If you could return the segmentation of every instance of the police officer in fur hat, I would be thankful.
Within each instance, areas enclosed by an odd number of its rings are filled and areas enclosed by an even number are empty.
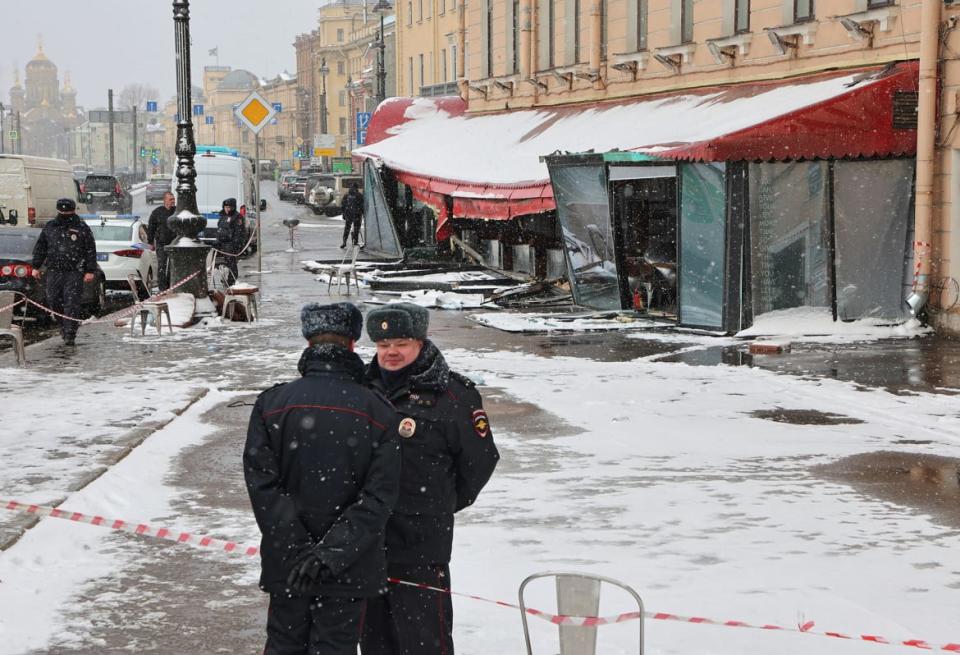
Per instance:
[[[450,561],[455,513],[472,504],[493,473],[499,457],[479,392],[470,380],[450,370],[442,354],[427,336],[429,316],[426,308],[399,302],[369,312],[366,322],[368,336],[376,343],[377,355],[367,368],[366,382],[388,398],[400,414],[399,432],[402,457],[400,496],[387,527],[387,561],[389,577],[450,589]],[[360,644],[363,655],[453,655],[451,596],[392,583],[385,595],[369,600]]]
[[[95,239],[89,226],[76,215],[76,202],[69,198],[61,198],[56,203],[57,217],[46,224],[34,246],[32,266],[34,278],[40,279],[44,274],[47,304],[50,309],[69,318],[55,317],[60,324],[60,331],[65,345],[73,347],[79,327],[84,284],[94,282],[98,270]]]
[[[301,311],[302,333],[309,343],[299,360],[300,379],[265,390],[257,399],[250,418],[243,459],[245,477],[252,507],[262,534],[260,587],[270,594],[265,655],[356,655],[365,600],[385,591],[384,527],[398,496],[400,469],[398,416],[386,400],[363,384],[364,364],[352,349],[362,330],[362,314],[353,304],[343,303],[323,306],[308,303]]]

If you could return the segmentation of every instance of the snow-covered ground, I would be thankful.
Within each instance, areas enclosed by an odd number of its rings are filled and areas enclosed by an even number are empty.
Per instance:
[[[960,457],[960,415],[955,397],[944,395],[899,396],[829,380],[807,380],[747,368],[699,367],[644,361],[614,363],[500,352],[448,351],[453,367],[485,381],[493,429],[504,459],[478,503],[459,516],[451,578],[455,590],[511,602],[523,577],[542,570],[588,571],[620,579],[641,593],[648,610],[788,626],[814,620],[815,629],[945,643],[960,640],[960,560],[956,554],[959,532],[913,508],[861,494],[845,484],[820,478],[812,467],[858,453],[895,449]],[[82,643],[105,598],[96,596],[96,577],[131,569],[161,545],[112,536],[109,530],[48,518],[0,557],[0,653]],[[214,391],[62,506],[67,509],[209,533],[251,544],[259,539],[250,513],[224,512],[189,503],[170,504],[180,493],[168,473],[177,454],[204,441],[210,431],[199,417],[228,395]],[[647,652],[668,654],[757,652],[840,655],[890,651],[890,647],[804,635],[658,622],[647,622]],[[457,651],[467,654],[520,653],[524,649],[518,612],[464,598],[455,598]],[[7,471],[29,463],[44,469],[42,453],[65,447],[25,419],[15,429],[37,445],[29,456],[14,446],[26,443],[5,437]],[[844,425],[791,425],[752,417],[751,412],[776,408],[821,410],[863,421]],[[104,385],[77,384],[68,410],[77,422],[99,420]],[[637,622],[601,628],[599,654],[635,653]],[[246,560],[238,573],[235,557],[210,552],[205,559],[231,558],[221,581],[244,585],[255,597],[256,559]],[[544,584],[530,587],[529,605],[548,611],[555,609],[552,591]],[[30,500],[43,501],[60,489],[17,487],[9,476],[2,483]],[[535,639],[541,646],[555,639],[556,627],[532,618]],[[610,595],[600,605],[604,615],[632,609],[623,598]],[[77,618],[77,603],[92,615]],[[905,438],[930,443],[896,445]]]

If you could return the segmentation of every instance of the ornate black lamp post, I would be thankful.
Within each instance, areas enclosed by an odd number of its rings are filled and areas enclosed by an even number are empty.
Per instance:
[[[385,24],[384,17],[386,13],[392,10],[392,7],[388,0],[379,0],[377,4],[373,7],[373,11],[380,14],[380,28],[375,46],[378,50],[377,59],[377,70],[376,74],[377,80],[376,97],[378,105],[384,101],[386,96],[385,41]]]
[[[167,220],[177,237],[166,249],[169,265],[170,283],[174,284],[193,274],[198,274],[177,290],[191,293],[199,298],[208,299],[206,260],[209,248],[197,239],[206,226],[206,219],[198,213],[196,198],[196,172],[194,158],[196,150],[191,116],[192,112],[189,21],[189,0],[173,0],[173,11],[175,26],[175,35],[178,123],[175,149],[177,157],[176,173],[178,182],[176,187],[177,205],[173,215]]]

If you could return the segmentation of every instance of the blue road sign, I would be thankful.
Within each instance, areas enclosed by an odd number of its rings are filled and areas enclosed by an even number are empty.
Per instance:
[[[278,119],[275,117],[271,119],[270,124],[273,125],[277,125],[278,123]]]
[[[357,133],[357,145],[365,145],[367,130],[359,130]]]
[[[271,104],[273,108],[277,113],[281,113],[282,111],[282,103],[276,102]]]
[[[158,105],[157,101],[146,101],[146,112],[158,112]]]
[[[366,131],[368,127],[371,117],[371,112],[356,112],[356,131],[358,134],[362,131]]]
[[[211,125],[214,124],[215,120],[214,116],[210,115],[206,115],[208,116],[205,116],[205,124]]]
[[[195,116],[199,116],[204,115],[204,106],[201,104],[197,104],[193,105],[193,115]]]
[[[151,160],[151,162],[154,166],[159,165],[159,159],[156,157],[152,157]]]

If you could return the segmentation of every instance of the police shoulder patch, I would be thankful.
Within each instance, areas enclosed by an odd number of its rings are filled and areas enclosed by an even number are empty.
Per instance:
[[[469,389],[475,387],[475,383],[469,378],[461,374],[451,370],[450,374],[451,378],[459,382]]]
[[[472,423],[475,431],[479,437],[484,438],[488,436],[490,431],[488,418],[486,412],[482,409],[475,410],[472,415]]]

